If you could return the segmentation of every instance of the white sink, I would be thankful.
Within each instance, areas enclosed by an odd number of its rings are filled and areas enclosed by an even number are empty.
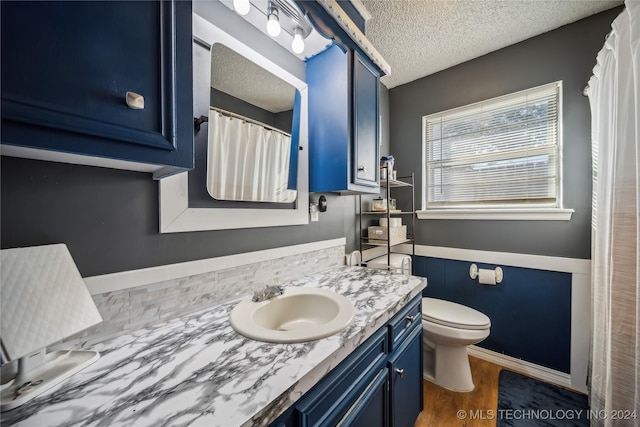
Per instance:
[[[230,315],[230,322],[233,329],[242,335],[260,341],[276,343],[294,343],[311,341],[332,335],[348,326],[353,320],[355,311],[352,303],[341,295],[330,290],[310,287],[290,287],[285,289],[283,294],[261,302],[253,302],[249,297],[235,306]]]

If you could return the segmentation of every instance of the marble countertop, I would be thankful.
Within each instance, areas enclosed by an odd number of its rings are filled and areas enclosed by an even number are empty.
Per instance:
[[[426,285],[426,279],[357,267],[340,267],[287,283],[286,286],[311,286],[331,289],[345,296],[355,305],[356,313],[353,323],[341,332],[324,339],[298,344],[269,344],[245,338],[232,330],[228,319],[229,313],[238,301],[233,301],[149,328],[119,337],[91,347],[101,353],[101,358],[82,372],[23,406],[2,414],[0,420],[3,426],[182,426],[234,426],[267,425],[289,407],[422,290]]]

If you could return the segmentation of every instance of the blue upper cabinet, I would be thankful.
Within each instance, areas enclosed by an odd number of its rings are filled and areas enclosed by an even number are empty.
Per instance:
[[[193,168],[193,135],[191,2],[184,1],[54,2],[1,2],[2,116],[2,154],[153,172],[158,177]],[[144,106],[126,102],[127,91],[142,96]]]
[[[379,193],[379,145],[380,141],[379,90],[380,70],[364,55],[355,46],[339,27],[326,18],[317,3],[303,1],[300,6],[306,10],[316,28],[336,42],[327,50],[307,60],[307,81],[309,89],[309,186],[311,192],[338,192],[346,194]]]

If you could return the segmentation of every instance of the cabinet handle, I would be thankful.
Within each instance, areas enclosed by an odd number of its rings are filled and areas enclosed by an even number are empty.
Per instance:
[[[359,168],[358,166],[358,171],[361,172],[366,172],[367,170],[366,166],[360,166]]]
[[[129,108],[134,109],[144,109],[144,98],[142,95],[132,92],[126,92],[126,103]]]
[[[401,378],[405,377],[404,376],[404,369],[396,368],[395,371],[400,377]]]
[[[412,315],[414,316],[407,316],[406,319],[409,325],[411,324],[415,321],[416,315]]]

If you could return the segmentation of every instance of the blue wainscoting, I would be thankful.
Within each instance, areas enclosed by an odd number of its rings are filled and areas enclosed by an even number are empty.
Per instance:
[[[428,285],[423,292],[424,296],[443,299],[463,304],[483,312],[490,318],[492,323],[490,337],[477,345],[483,348],[517,358],[566,373],[570,373],[571,316],[571,273],[565,273],[500,265],[504,272],[504,281],[494,286],[479,284],[477,279],[470,279],[469,272],[470,262],[428,257],[416,257],[415,274],[428,279]],[[479,268],[494,269],[496,265],[476,263]]]

